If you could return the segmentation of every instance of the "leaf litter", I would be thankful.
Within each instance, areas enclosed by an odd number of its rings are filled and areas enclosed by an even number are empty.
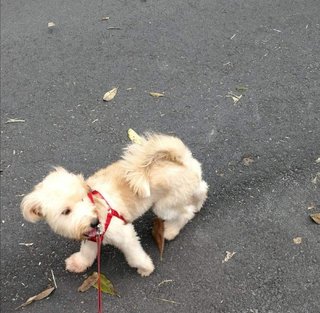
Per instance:
[[[142,143],[142,137],[136,133],[133,129],[129,128],[131,129],[128,129],[127,133],[129,138],[133,143],[140,144]]]
[[[320,213],[313,213],[315,214],[310,214],[310,218],[317,224],[320,224]]]
[[[39,301],[44,299],[48,297],[56,288],[54,287],[50,287],[36,295],[31,297],[24,303],[15,309],[18,309],[26,306],[31,304],[32,303],[36,301]]]
[[[111,101],[116,95],[118,90],[118,89],[119,88],[115,87],[114,88],[105,93],[103,97],[103,100],[107,102]]]
[[[294,245],[295,244],[297,244],[298,245],[302,243],[302,237],[297,237],[293,238]]]
[[[155,92],[150,92],[149,94],[153,97],[159,98],[160,97],[164,97],[165,95],[163,93]]]
[[[22,119],[11,118],[9,119],[5,122],[5,124],[14,123],[24,123],[25,121],[26,120]]]
[[[28,247],[33,245],[35,243],[19,243],[19,245]]]
[[[51,29],[55,27],[57,25],[53,22],[48,22],[48,28]]]
[[[82,284],[78,289],[79,292],[84,292],[90,289],[98,280],[98,273],[96,272],[94,272],[84,280]]]
[[[92,287],[98,289],[98,282],[99,274],[96,272],[94,272],[84,280],[82,284],[78,289],[79,292],[85,292],[91,288]],[[100,274],[101,291],[107,294],[120,297],[119,296],[113,284],[104,274]]]
[[[165,302],[173,304],[180,304],[180,303],[173,300],[166,299],[162,298],[155,298],[155,299]]]
[[[120,297],[115,288],[113,284],[104,274],[100,274],[101,291],[107,294],[115,296]],[[97,290],[98,288],[98,281],[92,286],[95,287]]]
[[[319,181],[320,179],[320,172],[318,172],[318,174],[317,172],[315,176],[311,181],[312,183],[316,185]]]
[[[160,255],[160,259],[162,262],[162,258],[164,249],[164,242],[165,244],[164,237],[164,221],[161,219],[157,217],[156,217],[153,222],[152,235],[157,245]]]
[[[240,86],[242,85],[238,86],[234,89],[237,89],[235,90],[241,93],[243,93],[247,91],[248,89],[248,87],[244,86]]]
[[[236,253],[237,252],[232,251],[234,252],[226,251],[226,255],[224,259],[223,261],[222,259],[222,263],[225,263],[229,261]]]
[[[175,281],[171,279],[167,279],[162,281],[158,284],[158,287],[164,284],[166,284],[174,282]]]
[[[242,162],[245,166],[249,166],[253,163],[254,163],[255,160],[254,160],[253,156],[249,155],[245,155],[244,157],[243,155]]]
[[[227,95],[225,96],[228,98],[232,98],[234,106],[235,105],[240,101],[240,99],[244,96],[241,94],[242,95],[238,95],[230,91],[229,91]]]

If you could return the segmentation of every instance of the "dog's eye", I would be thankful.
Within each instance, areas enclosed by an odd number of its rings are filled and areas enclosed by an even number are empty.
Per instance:
[[[71,213],[71,209],[70,208],[66,208],[62,213],[64,215],[69,215]]]

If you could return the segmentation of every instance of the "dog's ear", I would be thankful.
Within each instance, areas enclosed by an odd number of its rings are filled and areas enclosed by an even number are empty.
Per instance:
[[[34,223],[39,221],[44,218],[41,206],[41,202],[38,195],[37,191],[34,191],[24,197],[21,203],[21,210],[23,215],[26,220]]]

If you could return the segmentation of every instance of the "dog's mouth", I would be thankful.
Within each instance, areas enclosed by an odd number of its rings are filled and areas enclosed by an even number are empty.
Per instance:
[[[84,233],[83,234],[82,236],[86,239],[88,239],[96,237],[98,234],[98,228],[91,228],[90,230]]]

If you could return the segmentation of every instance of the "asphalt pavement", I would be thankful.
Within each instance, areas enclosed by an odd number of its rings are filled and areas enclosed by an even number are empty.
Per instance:
[[[241,0],[237,1],[207,0],[119,0],[97,1],[1,0],[1,312],[12,312],[28,298],[52,285],[52,269],[58,287],[50,297],[18,310],[25,312],[97,312],[97,292],[93,289],[81,294],[77,290],[85,275],[69,273],[64,269],[64,259],[78,249],[79,243],[61,238],[53,233],[45,223],[31,224],[23,220],[19,207],[22,197],[56,165],[88,175],[119,158],[123,147],[128,143],[127,130],[133,127],[137,132],[152,131],[174,134],[183,139],[203,165],[204,176],[210,187],[208,199],[202,210],[175,240],[166,244],[162,262],[151,236],[152,214],[148,214],[134,223],[144,248],[153,258],[157,270],[149,277],[142,278],[128,266],[122,254],[112,247],[105,247],[102,254],[102,271],[115,285],[121,297],[103,296],[104,312],[131,312],[298,313],[320,313],[320,227],[310,219],[309,215],[320,211],[320,18],[320,0]],[[103,93],[118,86],[118,95],[110,102],[102,102]],[[150,92],[164,93],[164,97],[157,98],[150,96]],[[97,269],[95,264],[86,274]],[[56,25],[48,29],[48,22]]]

